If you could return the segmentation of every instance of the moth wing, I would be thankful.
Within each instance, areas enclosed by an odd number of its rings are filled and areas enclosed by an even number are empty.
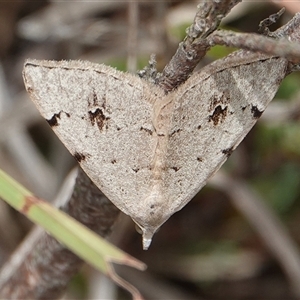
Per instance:
[[[78,61],[65,61],[61,62],[28,60],[25,64],[23,75],[26,87],[39,111],[71,153],[77,160],[86,173],[103,193],[120,209],[134,219],[136,214],[144,210],[142,201],[150,191],[151,164],[156,148],[156,140],[153,136],[152,112],[153,103],[162,91],[154,87],[150,88],[147,83],[135,76],[117,71],[112,68],[102,65]]]
[[[170,101],[166,99],[157,120],[158,123],[172,111],[168,135],[169,139],[167,144],[165,160],[166,163],[162,177],[162,191],[165,196],[165,218],[179,210],[190,201],[199,190],[205,185],[207,181],[222,165],[251,129],[274,96],[286,72],[287,60],[279,58],[271,58],[265,60],[218,70],[210,75],[206,67],[198,74],[194,75],[173,94],[168,95],[174,98]]]

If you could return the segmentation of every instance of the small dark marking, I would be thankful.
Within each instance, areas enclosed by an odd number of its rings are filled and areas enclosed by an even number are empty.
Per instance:
[[[214,125],[216,125],[220,122],[222,122],[225,118],[227,114],[227,105],[223,110],[221,106],[222,105],[218,105],[215,109],[212,115],[209,116],[209,121],[212,121]]]
[[[252,105],[251,110],[251,112],[253,116],[253,118],[257,119],[260,118],[261,114],[262,116],[263,111],[261,111],[256,107],[258,106]]]
[[[33,91],[34,90],[30,87],[26,87],[27,92],[31,94]]]
[[[216,107],[216,106],[221,104],[226,105],[230,102],[230,92],[229,90],[225,90],[222,92],[217,94],[217,93],[213,95],[213,96],[210,100],[210,110],[211,110]]]
[[[102,106],[105,111],[106,109],[106,97],[105,94],[102,98],[103,101]]]
[[[200,130],[202,126],[200,124],[199,126],[198,124],[197,129]]]
[[[93,70],[95,73],[100,74],[105,74],[106,75],[103,71]]]
[[[181,132],[183,130],[181,129],[176,129],[178,130],[174,130],[170,135],[170,137],[176,134],[177,133]]]
[[[120,127],[116,127],[118,132],[119,131],[122,129]]]
[[[101,130],[102,130],[106,121],[110,119],[110,118],[105,116],[103,112],[100,108],[98,108],[94,111],[96,112],[88,111],[89,117],[90,120],[92,125],[94,126],[95,124],[96,123],[100,131]],[[107,126],[106,127],[107,129]]]
[[[59,125],[58,120],[59,119],[61,118],[61,113],[65,113],[68,118],[70,117],[70,114],[66,112],[60,111],[60,112],[53,115],[51,119],[46,119],[46,120],[51,127],[57,126]]]
[[[158,134],[159,137],[164,137],[166,135],[164,134]]]
[[[228,157],[231,155],[234,150],[233,147],[229,147],[231,148],[224,149],[223,148],[222,153],[226,155]]]
[[[248,107],[246,106],[242,106],[242,111],[246,111],[244,110]]]
[[[197,157],[197,161],[202,162],[203,160],[203,158],[199,157]]]
[[[116,160],[114,159],[110,162],[113,164],[117,163],[116,162]]]
[[[51,127],[57,126],[59,125],[58,123],[58,119],[60,119],[60,116],[61,112],[57,113],[59,114],[54,114],[51,119],[46,119],[46,120]]]
[[[172,169],[176,172],[181,168],[175,167],[171,167],[171,169]]]
[[[76,160],[76,161],[80,163],[82,161],[86,159],[86,155],[82,154],[84,153],[75,152],[74,155],[73,155]]]
[[[140,131],[144,131],[148,133],[150,135],[154,134],[153,133],[153,131],[144,127],[140,127]]]
[[[97,95],[94,89],[93,91],[93,102],[94,106],[96,106],[98,101]]]
[[[280,77],[276,79],[277,86],[278,85],[280,85],[282,81],[282,78]]]
[[[141,169],[138,168],[133,168],[132,170],[136,173]]]
[[[229,103],[231,98],[230,95],[230,90],[228,89],[226,90],[225,90],[222,97],[224,102],[222,103]]]

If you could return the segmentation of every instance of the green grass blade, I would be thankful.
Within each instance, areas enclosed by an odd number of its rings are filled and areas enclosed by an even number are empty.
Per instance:
[[[84,260],[111,278],[120,285],[126,288],[132,293],[136,292],[115,274],[110,263],[115,262],[132,266],[141,270],[145,269],[145,265],[141,262],[132,257],[111,244],[83,225],[65,213],[59,210],[43,200],[35,197],[27,190],[0,169],[0,197],[17,210],[27,216],[30,220],[44,228],[50,234],[72,251]]]

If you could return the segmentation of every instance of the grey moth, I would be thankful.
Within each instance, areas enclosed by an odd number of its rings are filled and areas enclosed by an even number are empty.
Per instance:
[[[23,73],[26,88],[41,114],[46,120],[86,173],[97,186],[121,211],[130,216],[143,232],[143,246],[145,250],[149,247],[153,235],[170,216],[187,204],[221,166],[250,130],[274,96],[282,80],[285,76],[288,63],[286,59],[261,55],[241,50],[226,58],[214,62],[193,75],[176,90],[166,95],[160,88],[134,75],[117,71],[111,67],[84,61],[48,61],[26,60]]]

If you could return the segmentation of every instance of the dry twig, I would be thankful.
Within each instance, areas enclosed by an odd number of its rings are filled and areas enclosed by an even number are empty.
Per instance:
[[[248,221],[262,239],[262,240],[281,266],[288,278],[295,296],[300,297],[300,255],[297,246],[291,238],[289,234],[280,221],[270,208],[265,205],[265,201],[243,181],[236,178],[232,178],[220,171],[210,180],[209,184],[223,191],[228,194],[234,206],[240,211],[242,215],[246,217]]]

